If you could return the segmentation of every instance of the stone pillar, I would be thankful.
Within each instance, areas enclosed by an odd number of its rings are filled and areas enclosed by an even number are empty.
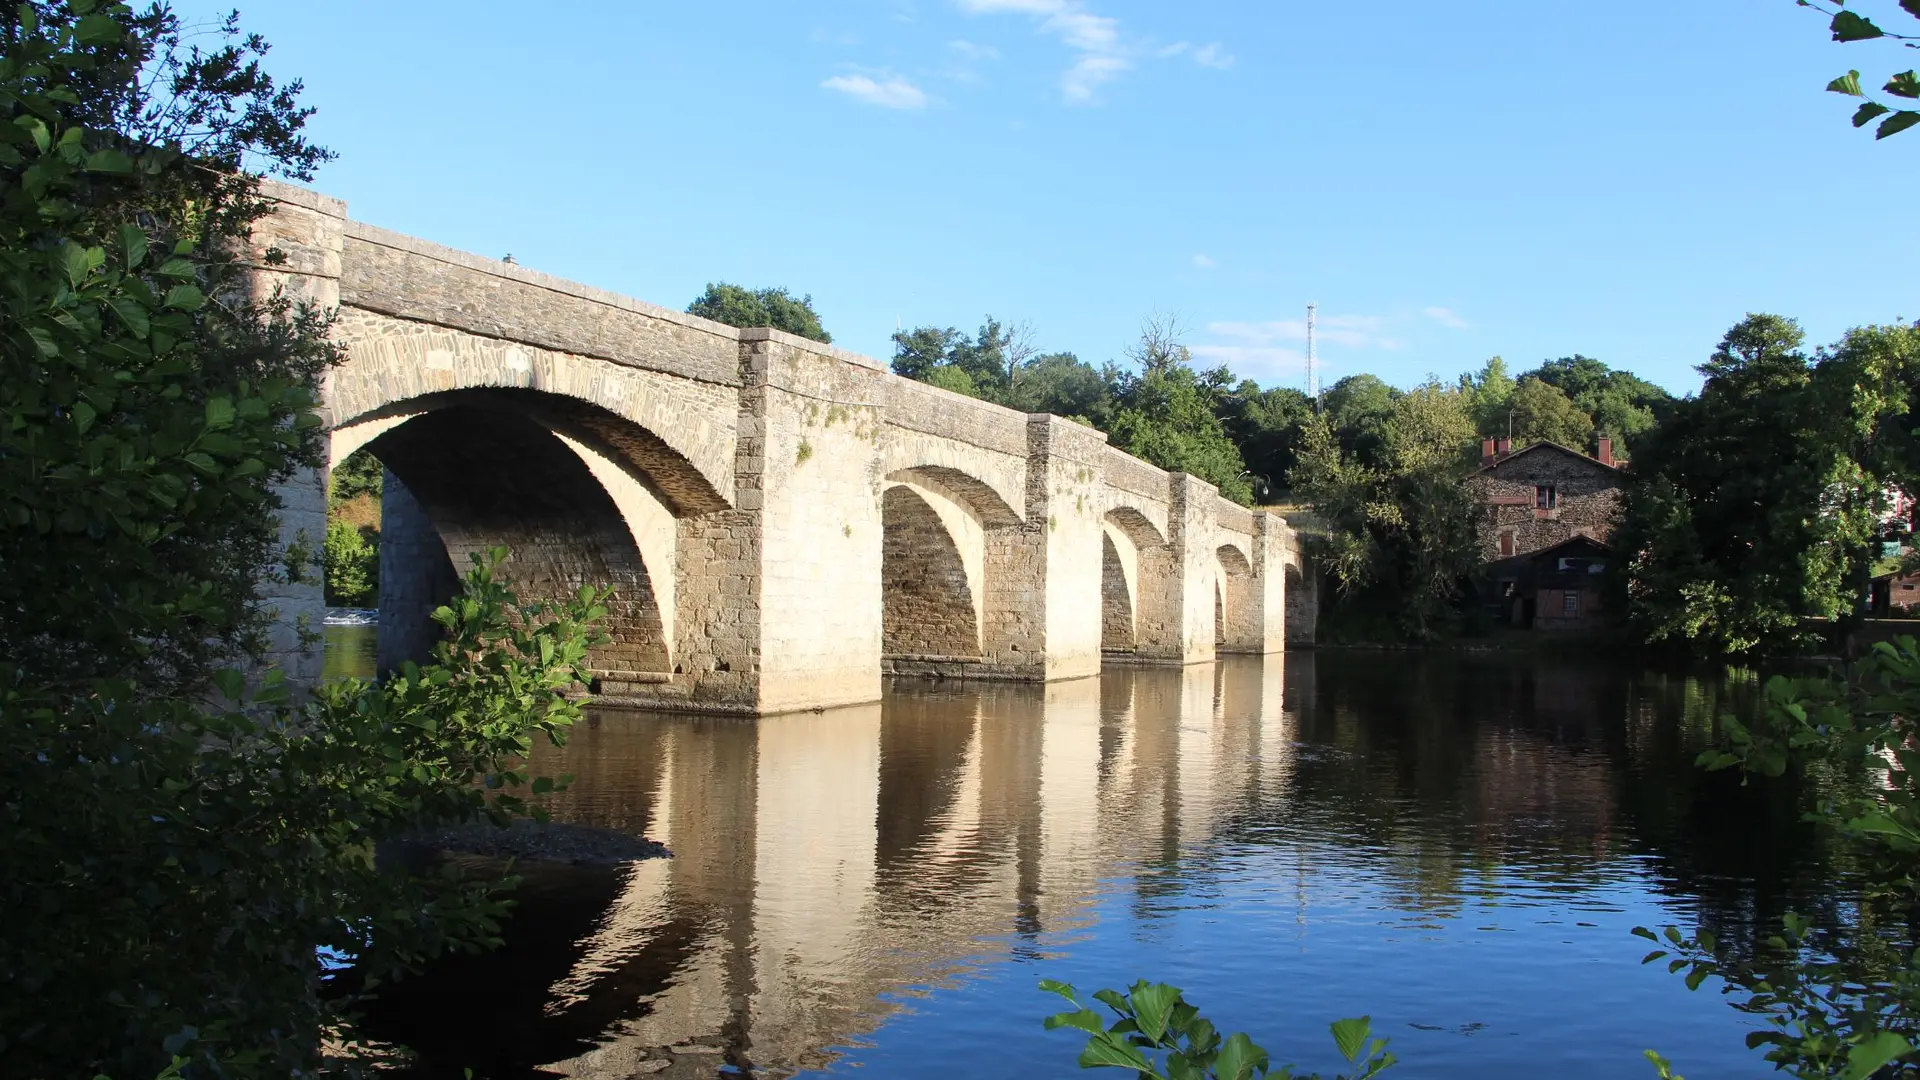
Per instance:
[[[391,470],[382,477],[379,610],[376,651],[378,673],[383,675],[410,660],[420,664],[428,660],[442,629],[431,618],[433,611],[453,597],[461,584],[444,544],[425,509]]]
[[[1249,616],[1255,632],[1247,650],[1267,654],[1283,651],[1286,644],[1286,559],[1293,540],[1290,528],[1280,516],[1263,510],[1254,512],[1252,611]]]
[[[757,711],[772,713],[879,700],[881,693],[883,618],[882,575],[883,550],[881,436],[885,374],[871,360],[773,330],[744,330],[742,338],[744,397],[758,393],[758,417],[741,416],[740,441],[759,440],[758,490],[741,489],[741,511],[756,510],[762,533],[759,568]],[[744,460],[738,474],[750,474]]]
[[[1104,490],[1102,458],[1106,436],[1095,429],[1044,413],[1028,417],[1028,449],[1025,521],[987,531],[986,540],[986,595],[983,607],[983,651],[989,670],[1000,676],[1040,681],[1098,675],[1101,646]]]
[[[1292,535],[1284,563],[1286,583],[1284,594],[1284,635],[1287,648],[1311,648],[1315,642],[1319,607],[1320,576],[1317,568],[1302,546],[1297,533]]]
[[[1215,658],[1215,595],[1217,567],[1213,505],[1218,497],[1217,488],[1187,473],[1170,473],[1169,541],[1172,551],[1171,568],[1178,582],[1180,619],[1177,639],[1168,642],[1180,663],[1205,663]]]
[[[279,564],[261,584],[261,597],[273,620],[265,662],[283,669],[289,682],[300,690],[317,686],[324,671],[324,642],[321,632],[324,609],[323,573],[319,561],[326,530],[328,475],[323,467],[302,470],[274,489],[280,503]],[[278,293],[328,309],[338,308],[346,203],[282,183],[262,182],[262,194],[274,202],[274,211],[255,225],[249,263],[251,296],[262,301]]]

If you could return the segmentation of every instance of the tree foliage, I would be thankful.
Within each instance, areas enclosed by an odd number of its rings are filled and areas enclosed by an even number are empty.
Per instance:
[[[1628,476],[1616,545],[1628,558],[1616,585],[1629,621],[1640,639],[1717,652],[1741,652],[1761,647],[1804,648],[1823,637],[1832,621],[1857,615],[1882,533],[1889,486],[1913,487],[1906,449],[1907,395],[1920,355],[1920,337],[1904,326],[1856,331],[1836,351],[1809,358],[1797,323],[1775,315],[1750,315],[1732,328],[1700,370],[1707,379],[1699,396],[1675,404],[1672,417],[1645,441]]]
[[[330,996],[321,949],[352,959],[363,984],[375,984],[448,947],[481,948],[497,933],[498,890],[389,866],[374,857],[383,844],[423,826],[517,812],[520,765],[533,737],[563,733],[601,597],[590,590],[558,610],[517,609],[488,562],[469,575],[465,595],[435,615],[447,633],[430,668],[409,668],[377,687],[343,683],[297,703],[274,673],[245,679],[233,665],[255,659],[267,621],[261,582],[312,574],[320,537],[280,546],[273,483],[319,465],[316,380],[337,355],[323,314],[277,295],[255,300],[239,258],[264,207],[248,164],[300,178],[326,154],[304,140],[296,84],[276,85],[256,63],[267,46],[228,23],[216,48],[181,48],[178,22],[168,10],[72,0],[23,4],[0,16],[0,109],[0,411],[0,736],[0,1076],[277,1077],[318,1073],[325,1039],[350,1035],[343,1001]]]
[[[1512,435],[1516,447],[1543,441],[1552,442],[1577,451],[1587,452],[1592,442],[1594,423],[1591,417],[1577,406],[1561,389],[1530,374],[1519,381],[1508,402]]]
[[[833,341],[813,307],[811,295],[796,297],[783,288],[749,289],[729,283],[709,283],[704,293],[689,304],[687,313],[742,328],[772,328],[824,343]]]
[[[1309,502],[1327,530],[1320,562],[1338,587],[1341,604],[1389,625],[1397,635],[1418,640],[1432,637],[1453,618],[1464,582],[1478,562],[1477,506],[1463,479],[1471,466],[1475,431],[1465,394],[1431,383],[1395,399],[1379,430],[1380,447],[1371,461],[1342,447],[1331,413],[1310,417],[1300,461],[1290,476],[1294,491]]]

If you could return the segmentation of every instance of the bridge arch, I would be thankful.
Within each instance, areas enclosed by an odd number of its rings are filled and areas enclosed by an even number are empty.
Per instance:
[[[334,418],[335,461],[411,416],[473,401],[476,395],[501,394],[504,404],[584,443],[597,443],[648,483],[676,513],[707,513],[731,506],[738,390],[512,342],[357,313],[342,328],[350,359],[330,373],[326,400]]]
[[[1256,623],[1253,591],[1254,585],[1251,564],[1244,552],[1230,542],[1219,546],[1215,552],[1215,648],[1217,652],[1257,652],[1260,648],[1260,628]]]
[[[984,549],[982,524],[966,503],[923,478],[919,481],[892,481],[884,487],[882,509],[882,655],[899,660],[978,660],[982,653],[981,625],[983,613]]]
[[[1103,546],[1102,591],[1102,651],[1106,656],[1169,661],[1180,657],[1180,603],[1173,551],[1162,530],[1137,507],[1122,506],[1109,509],[1102,519]]]
[[[389,510],[406,503],[418,511],[401,515],[434,536],[383,536],[383,640],[391,633],[417,650],[423,640],[416,626],[438,597],[412,596],[410,605],[388,604],[388,594],[407,597],[423,588],[421,580],[384,580],[394,571],[418,579],[440,576],[431,552],[436,540],[450,566],[464,573],[473,555],[501,545],[514,553],[502,573],[524,602],[552,602],[569,598],[585,585],[611,585],[606,628],[613,641],[594,650],[588,666],[616,679],[671,671],[671,548],[658,552],[662,524],[670,534],[672,517],[644,491],[625,466],[590,444],[549,428],[528,411],[504,406],[497,396],[477,396],[372,425],[364,445],[399,483],[382,499]],[[388,540],[426,558],[410,567],[385,557]],[[387,662],[418,657],[388,654]],[[651,559],[642,548],[657,548]]]

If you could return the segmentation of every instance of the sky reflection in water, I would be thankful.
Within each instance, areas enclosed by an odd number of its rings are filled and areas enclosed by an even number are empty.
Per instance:
[[[530,876],[504,954],[453,961],[394,992],[375,1016],[377,1033],[415,1045],[442,1074],[630,1076],[633,1049],[699,1042],[725,1054],[681,1057],[665,1076],[712,1075],[719,1063],[904,1077],[1074,1074],[1075,1038],[1039,1027],[1057,1000],[1034,990],[1044,976],[1094,989],[1148,976],[1181,985],[1224,1030],[1246,1029],[1281,1061],[1331,1069],[1330,1020],[1367,1013],[1403,1060],[1397,1075],[1499,1077],[1651,1075],[1639,1052],[1658,1046],[1693,1080],[1754,1075],[1766,1067],[1741,1044],[1748,1023],[1709,988],[1693,994],[1661,968],[1642,968],[1634,924],[1700,923],[1738,942],[1827,888],[1820,850],[1796,818],[1791,792],[1748,787],[1691,768],[1720,708],[1741,708],[1742,682],[1545,662],[1319,653],[1172,670],[1110,670],[1103,679],[1046,686],[897,687],[883,705],[749,722],[600,712],[539,769],[577,775],[555,816],[664,839],[677,855],[616,871],[574,867]]]

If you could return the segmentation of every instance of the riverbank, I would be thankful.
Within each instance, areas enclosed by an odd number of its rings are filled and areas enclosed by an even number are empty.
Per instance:
[[[418,834],[403,840],[404,846],[418,852],[476,856],[520,862],[548,862],[579,866],[611,866],[657,858],[672,858],[672,852],[660,842],[608,829],[584,825],[518,819],[504,827],[481,822]]]

